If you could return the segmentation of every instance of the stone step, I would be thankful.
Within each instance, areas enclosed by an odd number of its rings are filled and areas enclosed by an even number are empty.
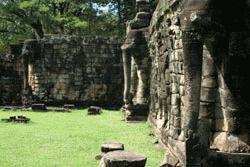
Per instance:
[[[121,143],[109,141],[108,142],[104,142],[101,146],[101,152],[103,153],[107,153],[113,151],[124,150],[124,145]]]
[[[134,153],[125,151],[113,151],[104,155],[99,165],[99,167],[145,167],[147,159],[147,157],[141,154]]]

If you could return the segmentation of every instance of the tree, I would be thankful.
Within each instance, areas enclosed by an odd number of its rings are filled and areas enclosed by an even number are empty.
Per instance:
[[[34,37],[38,39],[43,38],[44,34],[64,34],[77,35],[100,36],[120,36],[125,34],[125,26],[127,21],[133,19],[135,15],[135,0],[0,0],[0,49],[9,44],[17,42],[16,41]],[[108,10],[103,11],[99,8],[103,7]]]
[[[20,26],[25,25],[29,25],[34,31],[37,38],[43,38],[44,34],[43,27],[41,19],[44,14],[45,16],[48,9],[43,3],[45,2],[38,0],[23,1],[17,0],[3,0],[0,7],[0,13],[2,16],[1,20],[2,19],[11,23],[17,23],[19,26],[21,28]]]

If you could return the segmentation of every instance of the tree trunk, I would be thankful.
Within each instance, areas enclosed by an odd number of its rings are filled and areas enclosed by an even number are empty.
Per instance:
[[[35,32],[36,39],[42,39],[44,36],[43,26],[40,20],[37,19],[36,23],[32,23],[31,26],[34,30]]]

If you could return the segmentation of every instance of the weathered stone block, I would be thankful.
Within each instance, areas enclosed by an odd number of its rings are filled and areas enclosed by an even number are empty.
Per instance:
[[[149,107],[146,105],[141,105],[140,104],[136,105],[127,107],[124,108],[125,113],[125,117],[126,121],[146,121],[148,116],[149,111]]]
[[[215,66],[214,61],[210,56],[204,56],[203,59],[203,65],[202,70],[203,76],[215,76],[217,71]]]
[[[185,95],[185,91],[184,86],[180,86],[179,90],[180,88],[180,96],[184,96]]]
[[[174,52],[175,58],[173,58],[177,61],[183,61],[183,50],[181,49],[179,49]]]
[[[212,88],[202,88],[201,91],[201,101],[206,102],[212,102],[212,103],[216,102],[217,90]]]
[[[179,84],[175,83],[173,83],[169,86],[171,86],[171,92],[172,94],[176,94],[179,93]]]
[[[179,105],[173,106],[175,105],[171,105],[171,113],[175,116],[180,116],[181,112],[180,110],[180,106]]]
[[[171,97],[171,105],[176,106],[180,105],[180,95],[178,94],[172,94]]]
[[[222,119],[216,119],[215,121],[215,125],[216,131],[230,132],[234,132],[237,125],[237,120],[234,118],[226,118]]]
[[[202,81],[202,87],[207,88],[217,88],[218,87],[217,78],[215,77],[205,77],[207,78],[203,78]]]
[[[101,146],[101,152],[103,153],[107,153],[113,151],[124,150],[124,145],[122,143],[109,141],[108,142],[104,142]]]
[[[66,109],[75,109],[75,105],[73,104],[65,104],[64,107]]]
[[[104,155],[99,165],[99,167],[145,167],[147,159],[145,155],[134,153],[123,151],[113,151]]]
[[[88,115],[100,115],[102,112],[102,108],[100,107],[94,106],[92,106],[88,108]]]
[[[208,166],[215,166],[232,167],[246,167],[250,166],[250,157],[248,153],[236,153],[218,152],[214,151],[210,153],[208,162]]]
[[[214,103],[202,102],[200,104],[200,110],[199,117],[202,118],[206,118],[213,117],[213,115],[215,111],[215,107]]]
[[[213,137],[213,141],[212,145],[213,147],[218,149],[219,151],[226,152],[236,152],[236,150],[239,150],[239,138],[238,140],[237,136],[230,134],[227,132],[217,132],[219,133],[215,133]]]
[[[9,122],[24,123],[28,123],[30,120],[31,119],[25,116],[21,115],[19,116],[12,116],[6,119],[1,119],[1,121],[5,122]]]
[[[220,88],[219,90],[220,98],[221,106],[225,108],[228,107],[232,108],[233,109],[239,108],[238,107],[234,99],[233,95],[230,91],[229,89],[224,89]]]
[[[182,40],[181,39],[179,40],[175,40],[174,43],[174,49],[179,49],[183,48]]]
[[[174,127],[176,127],[180,128],[181,126],[181,117],[175,117],[174,120],[174,125],[173,123]]]
[[[168,151],[166,155],[165,154],[164,158],[161,163],[160,167],[164,167],[177,166],[179,163],[179,159],[173,155]]]
[[[31,110],[38,111],[46,111],[47,110],[46,105],[41,103],[42,104],[37,103],[39,104],[32,104],[31,108],[33,109]]]

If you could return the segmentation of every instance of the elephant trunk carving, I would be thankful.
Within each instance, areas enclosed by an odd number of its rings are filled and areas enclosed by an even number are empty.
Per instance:
[[[249,25],[246,17],[249,10],[244,1],[228,0],[223,0],[219,1],[213,0],[160,0],[153,17],[150,42],[150,52],[152,59],[151,83],[150,87],[151,107],[149,122],[160,131],[162,140],[171,151],[173,155],[167,155],[165,162],[166,166],[176,166],[181,165],[190,167],[201,166],[222,166],[217,160],[221,159],[220,155],[226,153],[227,155],[241,153],[249,153],[249,141],[248,125],[243,125],[250,119],[245,113],[249,111],[249,105],[245,105],[248,100],[243,98],[244,94],[240,91],[246,92],[245,83],[249,75],[245,73],[246,69],[242,65],[248,52],[245,51],[246,43],[245,41],[249,39]],[[171,157],[177,160],[173,163],[167,158]],[[239,163],[230,158],[235,164]],[[212,158],[215,162],[210,162]],[[179,160],[179,164],[175,163]]]
[[[186,0],[184,3],[184,10],[182,14],[181,19],[183,38],[182,37],[183,42],[184,64],[185,81],[186,85],[185,94],[186,102],[184,126],[184,133],[186,138],[191,137],[193,133],[197,130],[197,125],[199,113],[200,101],[201,84],[202,68],[203,46],[203,41],[201,35],[203,28],[204,24],[204,18],[208,18],[208,12],[210,0],[199,1],[193,0]]]
[[[202,58],[203,46],[202,42],[198,39],[196,39],[198,35],[194,33],[196,32],[183,32],[183,40],[184,62],[184,66],[186,89],[185,88],[186,103],[185,122],[184,126],[185,136],[188,137],[197,129],[197,125],[199,113],[200,99],[201,86],[202,64]]]
[[[131,58],[128,54],[126,49],[123,49],[122,54],[123,58],[123,62],[124,66],[123,64],[124,74],[124,92],[123,96],[124,104],[126,105],[131,104],[130,92],[131,82]]]
[[[184,135],[186,139],[186,154],[188,155],[186,158],[186,166],[200,166],[201,159],[199,143],[198,128],[198,123],[200,104],[201,86],[202,70],[203,48],[203,43],[202,34],[204,23],[202,18],[207,18],[208,7],[210,1],[206,1],[186,0],[184,3],[184,9],[183,13],[181,17],[182,30],[183,50],[184,69],[185,83],[185,108],[184,112],[185,118],[183,123]]]

